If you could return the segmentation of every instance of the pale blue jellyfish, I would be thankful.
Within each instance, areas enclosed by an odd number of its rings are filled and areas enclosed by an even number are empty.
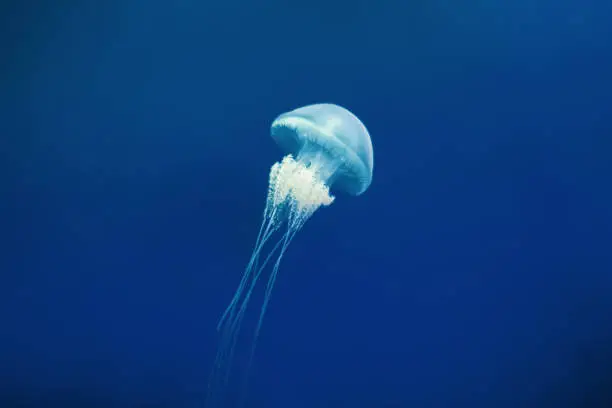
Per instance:
[[[330,187],[355,196],[362,194],[371,185],[373,166],[373,149],[368,130],[357,117],[345,108],[332,104],[316,104],[299,108],[281,115],[274,120],[271,126],[271,136],[287,154],[281,161],[274,164],[270,169],[268,193],[261,226],[253,251],[234,296],[221,318],[218,327],[221,338],[209,385],[208,404],[214,405],[227,384],[233,355],[243,317],[256,284],[268,263],[276,257],[269,273],[263,302],[251,347],[251,359],[283,255],[295,235],[316,210],[333,202],[335,197],[330,194]],[[284,224],[285,228],[277,242],[262,260],[262,251],[264,246]]]

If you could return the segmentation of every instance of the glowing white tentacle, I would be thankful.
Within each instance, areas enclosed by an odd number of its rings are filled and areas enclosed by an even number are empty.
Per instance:
[[[222,316],[217,327],[221,335],[220,343],[212,370],[207,398],[207,407],[221,403],[222,396],[228,383],[235,350],[243,318],[256,285],[265,267],[277,252],[277,257],[267,282],[263,302],[251,347],[247,369],[246,378],[251,364],[265,314],[267,310],[282,258],[295,235],[318,208],[330,205],[335,199],[329,193],[329,188],[320,177],[319,171],[321,163],[296,161],[291,155],[286,155],[280,163],[275,163],[270,170],[268,193],[262,221],[253,251],[234,296]],[[288,228],[260,265],[260,257],[265,245],[284,222]]]

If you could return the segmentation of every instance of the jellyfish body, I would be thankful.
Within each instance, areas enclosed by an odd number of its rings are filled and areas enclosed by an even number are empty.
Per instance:
[[[346,109],[334,104],[316,104],[302,107],[278,116],[271,125],[271,136],[287,154],[281,161],[274,164],[270,170],[268,192],[261,225],[251,257],[245,269],[239,285],[230,303],[223,314],[217,327],[221,337],[210,380],[207,405],[212,406],[221,402],[223,391],[229,381],[230,369],[242,321],[254,289],[266,267],[273,260],[265,289],[264,297],[251,346],[247,371],[251,364],[257,341],[283,256],[295,235],[316,210],[333,202],[335,197],[330,194],[330,186],[352,195],[359,195],[366,191],[372,181],[373,151],[370,136],[364,125],[356,116]],[[286,226],[279,239],[265,257],[261,257],[264,247],[282,226]]]

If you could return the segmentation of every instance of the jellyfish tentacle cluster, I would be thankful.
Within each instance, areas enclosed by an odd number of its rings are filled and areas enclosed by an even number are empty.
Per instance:
[[[224,396],[227,391],[233,361],[244,316],[257,283],[271,261],[276,257],[269,272],[263,299],[249,353],[246,376],[251,365],[257,342],[283,257],[296,234],[319,208],[331,205],[336,198],[329,193],[331,187],[356,196],[366,191],[371,183],[373,166],[373,151],[369,133],[363,124],[354,114],[342,107],[332,104],[316,104],[302,107],[281,115],[272,123],[271,130],[272,137],[287,154],[270,168],[268,191],[262,221],[251,256],[234,295],[219,321],[217,328],[220,333],[220,341],[210,378],[207,399],[207,407],[225,405]],[[266,245],[284,224],[285,228],[272,248],[262,260],[262,254]]]

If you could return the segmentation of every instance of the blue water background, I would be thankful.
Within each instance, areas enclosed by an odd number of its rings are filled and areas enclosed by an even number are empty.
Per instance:
[[[309,103],[332,102],[348,107],[369,127],[375,149],[373,186],[360,198],[339,194],[332,207],[318,211],[297,237],[285,257],[258,347],[248,404],[253,407],[471,407],[610,406],[612,383],[612,96],[612,3],[603,0],[425,1],[280,1],[110,0],[106,1],[7,2],[1,12],[2,58],[0,65],[0,238],[0,406],[200,407],[216,345],[215,324],[234,291],[253,245],[264,204],[268,169],[282,155],[269,136],[269,124],[277,114]]]

